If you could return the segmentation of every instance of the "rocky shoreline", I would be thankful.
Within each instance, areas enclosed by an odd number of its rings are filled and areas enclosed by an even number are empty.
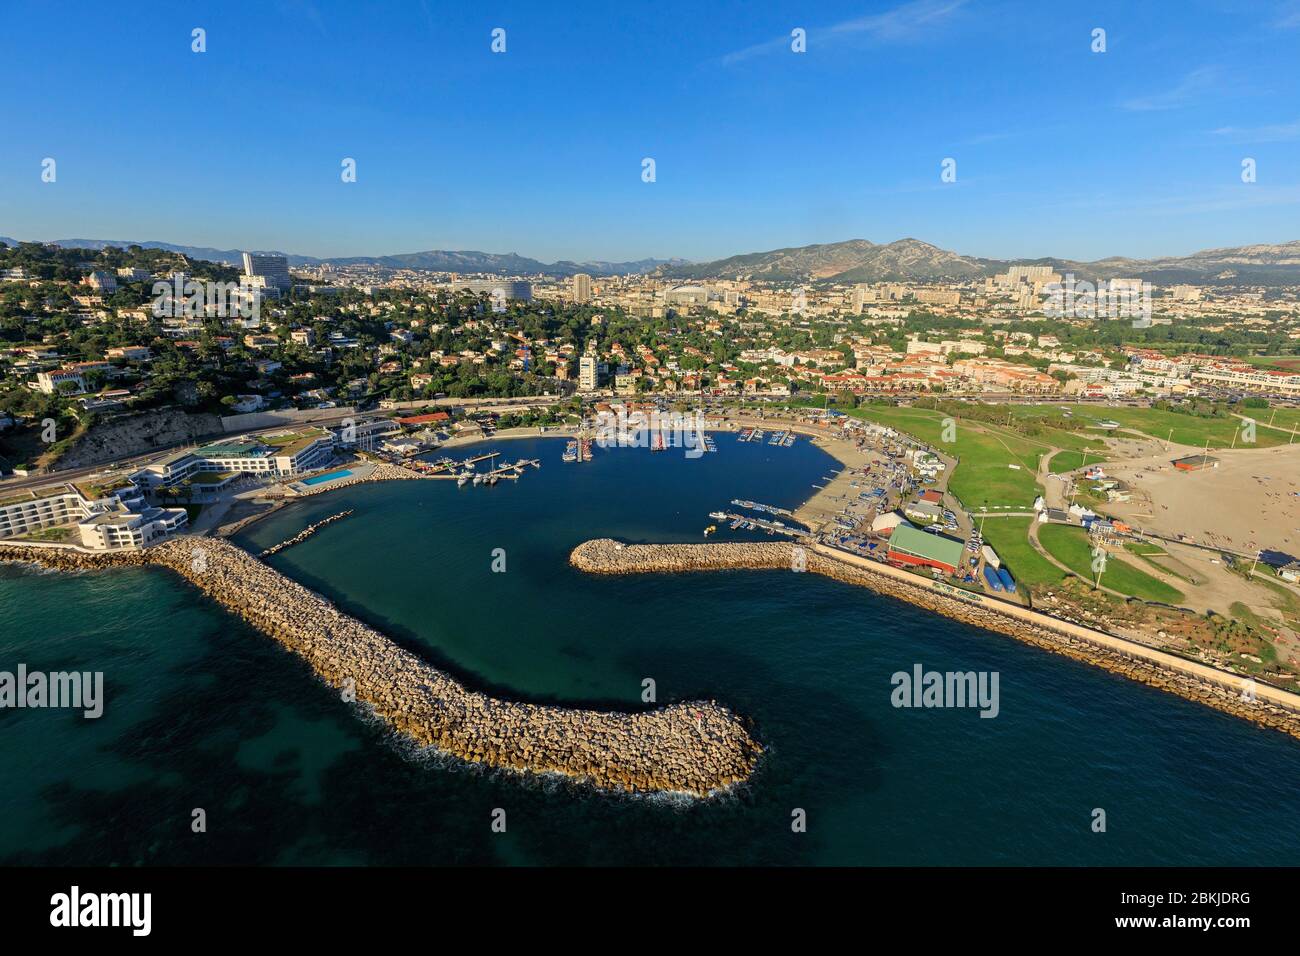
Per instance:
[[[361,622],[341,612],[332,603],[223,539],[182,537],[136,552],[96,553],[8,544],[0,546],[0,561],[31,563],[64,571],[90,571],[110,568],[160,566],[175,572],[212,599],[307,661],[323,681],[342,690],[346,699],[365,704],[389,726],[418,743],[479,765],[525,772],[563,774],[603,789],[631,792],[677,792],[705,797],[748,779],[762,751],[738,715],[714,701],[683,702],[641,713],[608,712],[511,702],[474,692]]]
[[[1219,680],[1191,672],[1196,666],[1168,666],[1143,656],[1138,646],[1129,651],[1109,645],[1118,642],[1087,638],[1086,630],[1061,622],[1059,626],[1037,614],[1032,621],[979,601],[968,601],[940,593],[918,578],[916,584],[823,554],[813,548],[800,548],[805,570],[884,593],[954,619],[1012,637],[1045,650],[1095,666],[1263,726],[1300,738],[1300,711],[1261,698],[1262,687],[1253,702],[1242,697],[1243,681],[1225,673]],[[579,545],[570,555],[570,564],[583,572],[605,574],[671,573],[717,570],[792,570],[797,545],[781,542],[631,545],[609,539],[595,539]]]

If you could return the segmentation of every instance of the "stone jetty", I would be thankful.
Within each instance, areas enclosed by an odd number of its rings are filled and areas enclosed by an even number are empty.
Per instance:
[[[753,770],[762,750],[738,715],[714,701],[684,702],[640,713],[611,712],[511,702],[475,692],[334,606],[331,602],[223,539],[180,537],[139,552],[95,554],[59,549],[0,544],[0,561],[19,561],[72,571],[131,566],[161,566],[175,572],[217,602],[304,659],[322,680],[369,708],[391,727],[417,743],[486,767],[566,775],[603,789],[632,792],[678,792],[704,797],[746,780]]]
[[[781,542],[633,545],[607,539],[585,541],[571,553],[570,564],[583,572],[602,574],[668,573],[728,570],[792,570],[798,563],[804,570],[889,595],[986,630],[1004,634],[1049,651],[1102,668],[1128,678],[1300,738],[1300,695],[1229,674],[1181,657],[1018,607],[998,603],[948,587],[947,592],[908,572],[869,563],[866,559],[845,560],[820,548]]]
[[[308,539],[323,527],[347,517],[353,514],[353,509],[348,509],[320,520],[309,525],[296,535],[262,551],[259,556],[263,558],[268,557]]]

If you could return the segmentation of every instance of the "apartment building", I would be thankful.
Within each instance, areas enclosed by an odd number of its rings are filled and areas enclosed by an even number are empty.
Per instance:
[[[577,273],[572,278],[572,295],[575,303],[582,304],[590,302],[592,298],[592,277],[587,274]]]
[[[244,269],[244,276],[250,279],[259,278],[265,281],[256,285],[263,288],[273,288],[285,291],[291,289],[292,283],[286,256],[269,254],[259,254],[244,252],[242,256]],[[253,282],[242,283],[251,287],[255,286]]]
[[[581,357],[579,361],[579,389],[586,391],[593,391],[599,387],[601,374],[601,364],[595,356],[589,354]]]
[[[1262,369],[1244,364],[1224,364],[1206,365],[1191,373],[1191,380],[1244,391],[1275,395],[1300,396],[1300,373]]]

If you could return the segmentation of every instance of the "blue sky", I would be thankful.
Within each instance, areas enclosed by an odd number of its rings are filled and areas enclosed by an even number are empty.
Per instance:
[[[225,248],[271,248],[321,256],[394,253],[439,248],[515,252],[543,259],[713,258],[746,251],[855,238],[884,242],[910,235],[967,254],[1000,257],[1182,254],[1208,247],[1300,239],[1300,2],[915,0],[799,3],[685,0],[635,4],[303,0],[109,4],[9,0],[0,47],[8,87],[0,102],[0,236],[160,240]],[[357,183],[339,180],[343,157],[357,160]],[[192,28],[207,30],[207,53],[191,53]],[[791,52],[790,31],[807,30],[807,53]],[[506,29],[506,53],[491,53],[491,30]],[[957,161],[957,182],[939,182],[944,158]],[[39,179],[45,156],[58,162],[55,184]],[[1091,52],[1093,28],[1106,29],[1106,53]],[[644,157],[655,158],[657,182],[640,180]],[[1257,162],[1257,182],[1240,181],[1245,157]]]

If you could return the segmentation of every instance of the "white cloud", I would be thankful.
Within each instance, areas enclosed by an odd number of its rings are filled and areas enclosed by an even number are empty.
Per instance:
[[[1206,94],[1223,86],[1221,71],[1217,66],[1204,66],[1190,72],[1174,87],[1154,93],[1126,100],[1121,105],[1126,111],[1157,111],[1174,109],[1187,105]]]
[[[1269,124],[1257,127],[1244,128],[1227,126],[1214,130],[1213,134],[1240,143],[1257,143],[1286,142],[1300,139],[1300,120],[1288,123]]]
[[[824,28],[808,29],[809,51],[815,50],[816,46],[855,37],[884,42],[905,40],[917,34],[922,28],[932,26],[946,18],[965,4],[966,0],[914,0],[891,10],[849,20]],[[789,49],[790,39],[788,34],[723,55],[721,62],[725,65],[731,65],[763,55]]]

